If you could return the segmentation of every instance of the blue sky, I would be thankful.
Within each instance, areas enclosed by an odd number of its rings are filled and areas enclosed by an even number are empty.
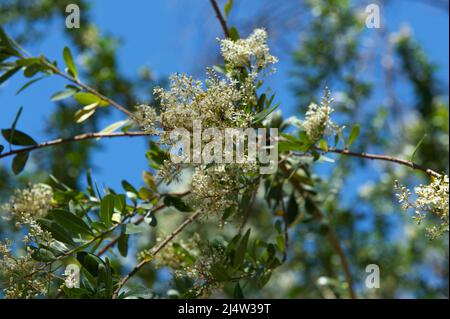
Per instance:
[[[216,37],[222,37],[222,33],[208,1],[186,1],[176,0],[162,1],[133,0],[135,1],[94,1],[91,14],[93,20],[103,32],[109,32],[122,38],[122,45],[118,52],[120,59],[120,67],[128,76],[136,76],[140,67],[144,65],[149,67],[158,78],[164,78],[174,72],[186,72],[198,74],[214,61],[210,58],[219,52]],[[382,11],[390,31],[399,30],[400,26],[406,24],[410,26],[416,39],[422,44],[427,54],[439,67],[439,76],[442,80],[444,88],[448,86],[448,13],[415,1],[397,0],[391,2],[386,10]],[[56,78],[46,79],[16,97],[15,92],[26,82],[22,76],[17,76],[5,83],[0,90],[0,128],[10,127],[19,106],[23,105],[24,109],[18,126],[40,141],[48,139],[43,131],[47,117],[55,106],[49,100],[50,95],[64,86],[64,81]],[[145,141],[138,138],[126,139],[101,140],[102,150],[95,153],[93,160],[98,165],[93,174],[99,183],[117,188],[123,178],[135,183],[140,183],[141,171],[147,167],[144,155]],[[275,52],[280,54],[280,62],[277,67],[278,71],[268,83],[277,93],[277,99],[286,113],[291,114],[294,100],[286,74],[291,71],[292,64],[289,55],[275,48]],[[27,48],[33,54],[45,53],[49,58],[61,60],[62,47],[70,44],[61,34],[61,25],[64,21],[53,21],[48,28],[48,35],[43,42],[35,44]],[[231,16],[231,20],[250,19],[253,6],[264,5],[265,1],[252,1],[240,5],[239,10]],[[105,126],[121,118],[121,114],[116,114],[111,118],[103,120],[101,125]],[[10,165],[10,160],[5,160],[1,164]]]

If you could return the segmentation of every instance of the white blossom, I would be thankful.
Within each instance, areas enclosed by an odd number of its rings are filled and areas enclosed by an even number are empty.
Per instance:
[[[312,142],[316,142],[317,140],[321,139],[324,134],[328,135],[328,136],[339,131],[340,129],[338,125],[333,122],[330,115],[334,110],[331,105],[333,100],[330,96],[330,93],[328,89],[325,90],[325,95],[322,99],[320,105],[313,103],[310,104],[307,111],[305,115],[305,120],[301,124],[301,126],[304,130]]]
[[[427,228],[427,232],[431,239],[441,235],[449,230],[449,178],[446,174],[440,177],[432,177],[431,183],[427,185],[420,185],[414,188],[415,197],[415,201],[411,199],[412,193],[409,189],[404,186],[400,185],[396,182],[397,196],[401,205],[403,210],[411,209],[415,209],[415,216],[413,217],[417,223],[422,223],[429,213],[440,218],[440,224],[433,226]]]
[[[269,53],[269,49],[267,45],[267,32],[263,29],[255,29],[248,38],[234,41],[230,39],[224,39],[220,41],[221,53],[228,66],[232,68],[237,68],[251,66],[252,62],[259,70],[277,62],[278,62],[277,58],[273,56]]]
[[[8,203],[3,206],[2,210],[6,211],[7,217],[16,219],[18,225],[31,222],[33,220],[44,217],[52,207],[53,191],[51,187],[45,184],[31,184],[28,188],[20,190],[16,190],[14,194],[10,199]]]

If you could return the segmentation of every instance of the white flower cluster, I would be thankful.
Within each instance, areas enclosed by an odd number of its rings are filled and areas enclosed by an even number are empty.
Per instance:
[[[199,255],[200,254],[199,250],[200,236],[198,233],[194,233],[191,237],[185,240],[181,239],[176,242],[170,242],[164,249],[154,256],[155,265],[157,268],[164,267],[169,267],[174,270],[179,270],[183,269],[192,264]]]
[[[32,249],[27,246],[27,253],[20,257],[15,257],[11,252],[11,242],[7,240],[4,244],[0,243],[0,272],[7,280],[4,290],[4,297],[8,299],[13,299],[24,298],[26,299],[38,297],[40,295],[45,295],[48,291],[49,284],[51,280],[50,276],[46,272],[42,272],[41,264],[35,261],[32,257]]]
[[[426,218],[427,214],[431,214],[440,218],[440,225],[427,228],[427,232],[430,238],[434,238],[444,233],[449,231],[449,178],[446,174],[441,177],[433,177],[431,183],[427,185],[420,185],[414,188],[414,192],[416,196],[415,201],[411,201],[412,192],[404,186],[400,185],[396,182],[397,196],[401,205],[404,210],[410,209],[410,208],[415,210],[415,216],[413,217],[419,224]]]
[[[326,87],[325,95],[322,99],[320,105],[313,103],[310,104],[307,111],[305,115],[305,120],[301,124],[301,126],[304,130],[312,142],[315,142],[322,138],[324,134],[328,136],[339,131],[340,127],[332,121],[330,115],[334,110],[331,105],[333,100],[330,96],[330,91]]]
[[[65,279],[64,282],[65,286],[70,289],[73,288],[77,288],[78,284],[77,277],[77,275],[74,269],[68,268],[66,268],[64,272]]]
[[[2,207],[2,210],[6,211],[7,217],[11,217],[15,219],[18,225],[23,224],[27,224],[34,220],[44,217],[52,207],[53,191],[51,187],[45,184],[31,184],[28,188],[20,190],[16,190],[14,194],[10,199],[8,203]]]
[[[214,165],[208,168],[204,167],[197,167],[192,178],[192,192],[188,199],[193,206],[213,214],[219,214],[223,212],[228,208],[236,209],[237,205],[238,195],[244,192],[246,187],[250,183],[246,180],[243,180],[244,176],[248,176],[248,174],[257,174],[258,170],[257,164],[253,162],[248,162],[241,164]]]
[[[170,86],[169,91],[159,87],[154,90],[154,95],[161,103],[161,113],[158,117],[151,106],[139,105],[136,116],[141,127],[145,130],[149,130],[155,127],[155,123],[159,121],[164,130],[170,130],[176,128],[192,128],[192,120],[201,120],[202,125],[210,127],[246,127],[250,123],[251,117],[248,107],[256,103],[256,89],[255,82],[260,71],[270,65],[276,63],[277,59],[270,54],[266,41],[267,35],[264,29],[257,29],[246,39],[240,39],[236,41],[225,39],[220,41],[221,52],[227,64],[227,71],[237,71],[240,67],[256,65],[257,69],[252,68],[247,77],[243,80],[237,81],[234,76],[235,72],[227,73],[225,77],[220,77],[211,70],[207,71],[205,83],[185,74],[175,74],[170,77]]]
[[[267,45],[267,32],[263,29],[256,29],[247,39],[239,39],[236,41],[229,39],[220,40],[221,53],[229,67],[236,68],[249,66],[251,67],[253,63],[259,70],[277,62],[278,62],[277,58],[273,56],[269,53],[269,49]]]
[[[143,130],[154,132],[157,125],[162,131],[159,143],[171,146],[169,135],[172,130],[183,128],[193,133],[193,121],[199,121],[203,127],[223,130],[227,128],[246,128],[251,126],[257,99],[256,90],[259,73],[265,68],[277,62],[277,59],[270,54],[267,44],[267,32],[262,29],[257,29],[248,38],[235,41],[226,39],[220,41],[221,52],[226,63],[226,71],[224,76],[220,76],[211,70],[207,70],[205,83],[185,74],[176,74],[171,76],[169,89],[157,88],[153,92],[160,105],[160,111],[158,116],[153,107],[144,105],[139,106],[136,115],[138,123]],[[195,171],[193,175],[191,201],[195,208],[203,208],[209,212],[221,212],[226,208],[235,205],[239,189],[245,186],[242,177],[257,165],[253,163],[227,165],[226,172],[223,165],[214,164],[207,167],[199,163],[190,165]],[[186,164],[175,164],[167,159],[158,175],[167,183],[177,179]],[[248,72],[243,72],[244,68],[248,68]]]
[[[4,289],[5,298],[33,298],[46,293],[51,279],[47,273],[42,271],[42,263],[35,261],[32,256],[35,252],[37,248],[31,248],[43,245],[49,247],[54,240],[51,234],[47,231],[43,230],[37,222],[37,219],[45,216],[52,207],[53,192],[50,186],[43,184],[30,185],[27,189],[17,190],[8,203],[1,208],[8,212],[8,217],[15,218],[17,226],[25,225],[28,229],[28,233],[24,236],[23,242],[26,247],[26,253],[20,257],[12,256],[10,248],[11,242],[7,240],[5,243],[0,243],[0,271],[7,280],[6,286]]]
[[[148,133],[155,133],[157,132],[156,128],[156,124],[158,120],[158,117],[156,112],[155,109],[147,105],[143,104],[136,106],[136,111],[135,113],[136,119],[141,126],[142,130]]]

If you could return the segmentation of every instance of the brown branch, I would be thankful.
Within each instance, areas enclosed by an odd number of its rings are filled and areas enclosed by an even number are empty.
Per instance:
[[[345,155],[374,160],[379,160],[397,163],[411,168],[416,170],[420,170],[426,173],[435,177],[441,177],[442,175],[431,169],[422,166],[411,161],[406,160],[390,156],[384,155],[365,153],[366,152],[360,153],[354,152],[347,150],[332,148],[327,149],[329,150],[324,150],[317,147],[317,150],[325,152],[331,152],[340,154]]]
[[[356,296],[354,292],[353,285],[353,280],[352,275],[350,269],[349,263],[342,248],[338,237],[333,227],[329,224],[327,236],[333,248],[339,256],[347,284],[350,298],[354,299]],[[301,184],[294,178],[289,179],[289,180],[293,186],[300,195],[305,198],[310,197],[304,190]],[[318,221],[323,221],[324,216],[319,207],[311,200],[312,204],[314,205],[315,217]],[[286,165],[286,163],[281,163],[280,167],[287,179],[291,176],[291,171]]]
[[[181,224],[168,236],[165,239],[152,249],[150,253],[152,257],[162,250],[165,246],[179,234],[183,229],[194,221],[200,215],[201,211],[198,211],[193,214]],[[124,277],[120,280],[116,289],[113,294],[112,299],[116,299],[121,289],[129,279],[137,273],[141,268],[152,260],[151,258],[149,259],[146,258],[141,261]]]
[[[50,68],[54,73],[77,85],[81,87],[88,92],[92,93],[98,97],[102,100],[108,103],[134,120],[135,117],[132,112],[131,112],[126,108],[113,100],[102,94],[93,88],[86,84],[82,82],[77,78],[71,76],[71,75],[67,74],[62,71],[57,67],[45,59],[42,59],[46,66]]]
[[[143,136],[147,136],[154,135],[146,132],[114,132],[112,133],[86,133],[71,137],[67,138],[61,138],[54,140],[45,142],[15,150],[0,154],[0,158],[6,157],[14,155],[21,153],[24,153],[44,148],[58,145],[76,141],[80,141],[85,140],[97,138],[103,138],[126,137]]]
[[[231,38],[230,37],[229,31],[227,26],[226,21],[221,12],[216,1],[217,0],[210,0],[212,6],[220,23],[223,30],[224,34],[227,38]]]

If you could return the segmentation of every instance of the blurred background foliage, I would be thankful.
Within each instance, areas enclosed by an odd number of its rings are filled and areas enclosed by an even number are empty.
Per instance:
[[[449,144],[448,83],[443,83],[436,73],[442,66],[433,63],[408,29],[389,30],[389,22],[382,20],[383,28],[369,31],[365,28],[364,1],[330,0],[286,1],[261,1],[254,11],[244,12],[239,19],[231,15],[230,19],[243,34],[256,27],[266,27],[271,36],[273,51],[284,59],[291,59],[294,66],[289,72],[292,92],[295,96],[294,105],[281,104],[284,112],[302,117],[308,104],[320,97],[325,86],[332,90],[339,121],[349,123],[361,123],[361,135],[354,147],[356,151],[371,151],[409,159],[414,153],[414,161],[436,170],[448,172]],[[437,298],[448,297],[448,236],[430,242],[425,236],[423,227],[415,225],[410,214],[401,211],[393,192],[394,179],[413,186],[426,181],[423,176],[406,168],[348,158],[337,159],[333,167],[318,165],[315,170],[315,180],[323,210],[338,233],[349,259],[358,296],[370,298]],[[0,23],[25,47],[52,35],[46,32],[46,26],[56,19],[64,19],[66,4],[76,2],[83,12],[80,29],[61,29],[72,44],[72,50],[83,59],[82,77],[99,91],[124,105],[132,106],[142,100],[151,100],[152,88],[157,84],[164,84],[165,73],[157,80],[147,68],[136,79],[125,76],[119,67],[120,58],[116,52],[122,43],[115,35],[102,32],[90,17],[91,1],[55,0],[1,0],[0,5]],[[343,296],[343,279],[338,258],[322,234],[321,225],[301,222],[290,230],[290,249],[287,261],[263,289],[249,286],[243,288],[246,297],[292,298],[332,298]],[[46,156],[37,160],[35,168],[19,178],[11,176],[0,162],[0,197],[7,197],[13,188],[25,185],[28,181],[47,180],[50,173],[73,188],[83,185],[81,178],[86,170],[100,166],[91,155],[100,145],[92,142],[70,143],[45,150]],[[82,132],[100,130],[96,117],[82,125],[73,123],[74,103],[66,100],[60,102],[43,129],[50,136],[68,137]],[[273,221],[263,202],[264,198],[258,198],[249,222],[254,234],[263,234],[273,228]],[[173,286],[169,272],[148,267],[138,275],[140,280],[154,286],[154,290],[164,294]],[[367,264],[378,264],[381,270],[381,289],[367,289],[364,285]],[[425,2],[433,6],[448,17],[448,1]],[[177,217],[168,213],[158,221],[161,228],[174,222]],[[135,243],[140,247],[145,247],[150,238],[142,237]],[[214,50],[207,50],[204,58],[215,61]],[[378,1],[384,10],[389,10],[391,1]],[[7,223],[0,221],[0,233],[6,233]],[[196,232],[211,233],[215,229],[201,229]],[[422,140],[415,154],[413,149]]]

